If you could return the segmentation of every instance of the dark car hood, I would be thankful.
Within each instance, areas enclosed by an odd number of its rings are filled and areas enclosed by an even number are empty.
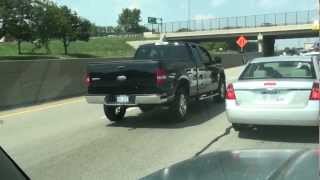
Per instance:
[[[319,180],[319,151],[315,150],[244,150],[240,151],[235,151],[217,152],[184,161],[154,173],[141,179],[145,180],[223,180]]]

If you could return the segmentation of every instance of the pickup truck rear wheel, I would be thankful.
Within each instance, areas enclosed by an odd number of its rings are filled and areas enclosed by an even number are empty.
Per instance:
[[[126,112],[126,107],[124,107],[108,106],[104,105],[104,111],[106,116],[109,120],[114,122],[118,122],[123,120]]]
[[[218,91],[218,95],[214,97],[214,101],[217,102],[221,103],[225,101],[226,88],[226,84],[224,79],[221,79],[219,83]]]
[[[172,105],[171,106],[171,110],[173,114],[176,121],[185,121],[187,116],[188,110],[188,94],[187,94],[185,89],[183,88],[181,88],[177,91],[175,99]]]

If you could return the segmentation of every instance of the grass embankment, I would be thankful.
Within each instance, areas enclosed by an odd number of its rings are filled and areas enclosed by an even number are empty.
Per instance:
[[[121,38],[111,37],[106,38],[100,37],[102,38],[93,38],[88,42],[83,42],[79,41],[71,43],[68,49],[69,53],[68,55],[64,55],[64,51],[62,42],[57,40],[50,41],[50,45],[51,53],[47,55],[45,48],[38,49],[32,52],[34,45],[30,43],[22,43],[22,55],[18,55],[16,42],[0,43],[0,60],[17,60],[40,59],[52,59],[75,58],[101,58],[124,57],[129,57],[133,56],[135,50],[125,42],[135,40],[140,40],[133,38]]]

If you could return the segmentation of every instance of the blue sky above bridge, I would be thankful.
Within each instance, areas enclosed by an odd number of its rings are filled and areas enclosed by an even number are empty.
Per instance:
[[[146,22],[148,16],[163,17],[165,21],[173,21],[186,20],[188,17],[187,5],[188,0],[53,0],[61,5],[67,5],[84,17],[99,25],[116,25],[118,15],[123,8],[138,8],[142,10],[143,22]],[[316,9],[318,0],[191,0],[192,19],[201,19],[205,18],[233,16],[250,15],[266,13],[270,13]]]
[[[164,22],[173,21],[183,21],[188,19],[188,0],[53,0],[61,5],[66,5],[78,12],[78,14],[101,26],[116,25],[119,13],[125,8],[138,8],[142,10],[143,23],[147,22],[147,17],[151,16],[164,18]],[[238,16],[271,13],[287,12],[317,9],[318,3],[317,5],[318,0],[191,0],[191,13],[192,19],[204,19],[218,17]],[[292,47],[299,47],[303,46],[304,42],[311,42],[315,39],[299,39],[301,40],[292,39],[290,40],[278,40],[276,44],[277,48]]]

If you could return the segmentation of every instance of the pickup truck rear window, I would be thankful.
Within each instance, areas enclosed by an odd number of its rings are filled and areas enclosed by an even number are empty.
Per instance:
[[[190,60],[190,53],[187,48],[186,46],[164,46],[158,45],[160,46],[144,46],[139,48],[136,53],[135,58],[136,59],[162,59],[179,60],[177,61],[182,60],[180,61]]]
[[[297,79],[315,79],[316,77],[314,67],[312,63],[311,62],[289,61],[284,61],[282,62],[273,62],[255,63],[249,64],[245,70],[240,77],[240,80],[259,79],[292,79],[290,78]]]

